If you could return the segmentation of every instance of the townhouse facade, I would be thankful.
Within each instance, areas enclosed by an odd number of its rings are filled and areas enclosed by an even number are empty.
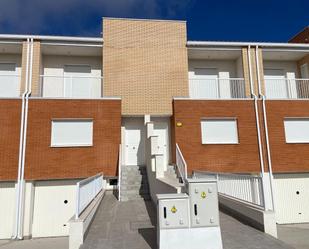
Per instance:
[[[68,234],[67,222],[74,213],[75,193],[75,183],[79,180],[103,172],[111,188],[117,188],[120,167],[144,166],[149,158],[145,148],[147,143],[147,128],[145,124],[145,115],[149,115],[158,139],[157,144],[165,166],[175,164],[177,147],[181,151],[187,163],[189,176],[195,170],[232,173],[261,174],[269,179],[278,224],[309,222],[308,202],[309,176],[309,45],[301,43],[255,43],[192,41],[187,40],[186,22],[178,21],[145,20],[104,18],[103,23],[103,38],[76,38],[72,37],[0,35],[0,201],[1,205],[0,220],[0,238],[64,236]],[[119,167],[119,154],[123,158]]]

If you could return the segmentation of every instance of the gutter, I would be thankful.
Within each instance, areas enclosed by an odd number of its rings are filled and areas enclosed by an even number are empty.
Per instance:
[[[263,196],[264,209],[266,212],[266,201],[264,189],[264,182],[263,178],[264,174],[264,159],[262,149],[261,135],[260,126],[259,116],[258,107],[258,97],[254,94],[253,83],[252,73],[251,66],[251,47],[249,44],[248,49],[248,55],[247,53],[248,58],[250,83],[251,90],[251,94],[254,98],[254,105],[256,121],[257,134],[258,140],[258,145],[260,161],[260,167],[262,176],[262,180]]]
[[[20,210],[21,188],[21,175],[22,161],[23,155],[22,157],[23,147],[24,127],[25,106],[25,96],[27,95],[28,91],[28,84],[29,76],[28,72],[29,64],[29,52],[30,46],[29,37],[27,40],[27,46],[26,65],[25,86],[25,90],[23,94],[22,95],[22,108],[21,112],[20,133],[19,151],[18,170],[17,186],[16,197],[16,205],[15,222],[14,233],[12,237],[12,239],[16,239],[18,238],[19,230]]]
[[[271,194],[272,206],[274,212],[275,210],[274,193],[273,188],[274,184],[273,183],[273,175],[272,166],[271,155],[269,139],[268,126],[267,122],[266,103],[266,98],[262,93],[261,88],[261,84],[259,62],[258,46],[256,46],[256,58],[257,70],[258,86],[259,96],[263,97],[262,98],[262,102],[263,114],[265,133],[266,141],[267,155],[269,171],[269,177]]]

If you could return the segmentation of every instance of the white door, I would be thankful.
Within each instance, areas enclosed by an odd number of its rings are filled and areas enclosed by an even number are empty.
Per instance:
[[[143,119],[139,118],[126,118],[124,122],[125,130],[125,142],[124,140],[125,146],[125,165],[145,165],[145,127],[143,121]]]
[[[266,69],[265,68],[264,73],[266,96],[268,98],[273,98],[271,99],[278,98],[287,98],[288,96],[288,89],[287,82],[285,79],[284,71],[280,69]]]
[[[154,135],[158,136],[158,141],[159,153],[163,154],[164,156],[164,165],[167,166],[169,162],[169,140],[170,142],[169,135],[169,122],[167,119],[159,118],[152,118],[152,120],[154,123]]]
[[[16,65],[13,63],[0,63],[0,97],[18,97],[20,94],[20,80],[19,82],[20,77],[17,74],[16,69]]]
[[[274,177],[274,197],[276,212],[276,220],[278,224],[300,223],[309,222],[309,174],[281,174]]]
[[[66,65],[64,69],[64,97],[83,98],[88,98],[92,96],[93,89],[92,88],[91,70],[90,66],[84,65]]]
[[[69,232],[69,226],[68,222],[70,218],[74,215],[75,209],[75,197],[76,181],[40,181],[35,183],[34,204],[32,232],[33,237],[67,236]]]
[[[218,98],[220,94],[219,91],[219,87],[218,74],[217,69],[213,68],[195,68],[193,77],[190,80],[190,85],[189,89],[191,98],[197,98],[195,99],[202,98]]]

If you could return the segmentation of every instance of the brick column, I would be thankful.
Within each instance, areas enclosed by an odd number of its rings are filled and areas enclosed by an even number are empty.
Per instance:
[[[41,92],[40,77],[40,71],[42,58],[41,53],[41,45],[40,41],[34,41],[33,48],[33,54],[32,73],[32,96],[40,96]]]
[[[20,95],[22,95],[25,90],[26,78],[26,72],[27,56],[27,41],[24,41],[22,45],[22,58],[21,69],[21,73],[20,90]]]

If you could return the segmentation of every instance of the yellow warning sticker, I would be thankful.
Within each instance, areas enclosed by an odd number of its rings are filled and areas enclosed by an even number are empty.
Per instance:
[[[177,211],[177,209],[174,205],[171,209],[172,214],[173,213],[176,213]]]
[[[202,199],[206,198],[206,192],[204,190],[201,194],[201,198],[204,198]]]

